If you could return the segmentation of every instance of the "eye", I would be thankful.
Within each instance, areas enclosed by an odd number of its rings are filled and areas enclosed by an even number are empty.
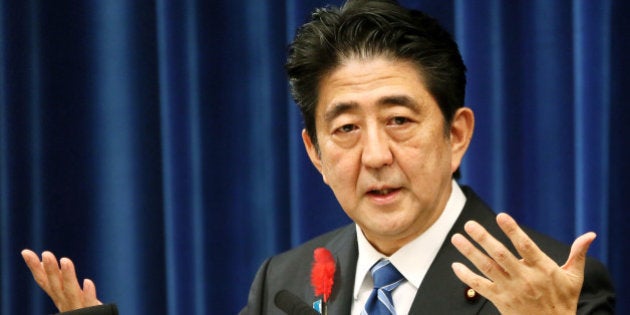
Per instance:
[[[395,125],[402,125],[410,121],[409,120],[409,119],[405,117],[399,116],[391,119],[391,123]]]
[[[346,124],[337,129],[337,131],[344,133],[348,133],[353,131],[357,129],[357,127],[355,125],[351,124]]]

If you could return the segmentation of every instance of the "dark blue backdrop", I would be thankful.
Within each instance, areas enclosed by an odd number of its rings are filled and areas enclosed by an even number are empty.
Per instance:
[[[301,120],[288,94],[283,68],[287,44],[310,10],[326,1],[285,0],[157,1],[22,1],[0,0],[0,314],[48,314],[55,309],[34,283],[18,252],[23,248],[46,249],[74,259],[80,276],[95,279],[101,300],[117,302],[123,314],[235,314],[246,301],[248,287],[259,264],[266,257],[294,246],[317,234],[349,222],[306,157],[300,140]],[[407,1],[401,2],[421,8],[440,19],[455,34],[469,69],[468,105],[477,113],[477,130],[463,167],[463,182],[472,185],[494,208],[512,213],[519,221],[568,242],[586,230],[595,230],[599,236],[590,253],[608,264],[619,291],[619,313],[630,313],[627,293],[630,279],[623,263],[628,260],[629,214],[625,208],[625,186],[629,173],[630,108],[624,95],[629,87],[630,2],[621,0],[528,1]]]

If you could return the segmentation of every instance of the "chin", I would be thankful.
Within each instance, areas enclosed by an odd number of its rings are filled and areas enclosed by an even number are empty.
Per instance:
[[[373,229],[371,229],[372,232],[384,237],[395,237],[404,235],[409,228],[409,224],[406,222],[377,222]]]

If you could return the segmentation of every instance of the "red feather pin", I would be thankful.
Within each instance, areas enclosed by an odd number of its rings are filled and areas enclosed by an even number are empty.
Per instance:
[[[315,296],[323,296],[322,314],[325,314],[325,305],[330,297],[334,281],[334,275],[336,268],[336,262],[331,252],[325,248],[321,247],[314,250],[314,260],[311,273],[311,283],[314,289]]]

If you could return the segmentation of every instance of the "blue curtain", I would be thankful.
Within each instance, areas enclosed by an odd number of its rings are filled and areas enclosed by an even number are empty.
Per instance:
[[[296,245],[316,235],[350,222],[305,155],[300,138],[301,118],[289,96],[283,69],[287,45],[312,8],[329,2],[300,0],[150,1],[0,1],[0,314],[49,314],[55,309],[32,279],[18,252],[25,247],[73,258],[80,278],[93,278],[101,300],[117,302],[123,314],[235,314],[245,303],[249,285],[262,259]],[[428,11],[454,33],[469,68],[467,103],[476,112],[477,124],[474,139],[463,166],[463,183],[472,185],[495,209],[511,213],[522,223],[567,242],[587,229],[599,233],[590,253],[608,265],[619,293],[618,314],[630,313],[627,294],[630,278],[623,263],[629,259],[628,247],[630,215],[625,209],[625,183],[630,173],[629,127],[630,111],[624,92],[629,88],[630,2],[621,0],[583,1],[410,1],[401,3]]]

